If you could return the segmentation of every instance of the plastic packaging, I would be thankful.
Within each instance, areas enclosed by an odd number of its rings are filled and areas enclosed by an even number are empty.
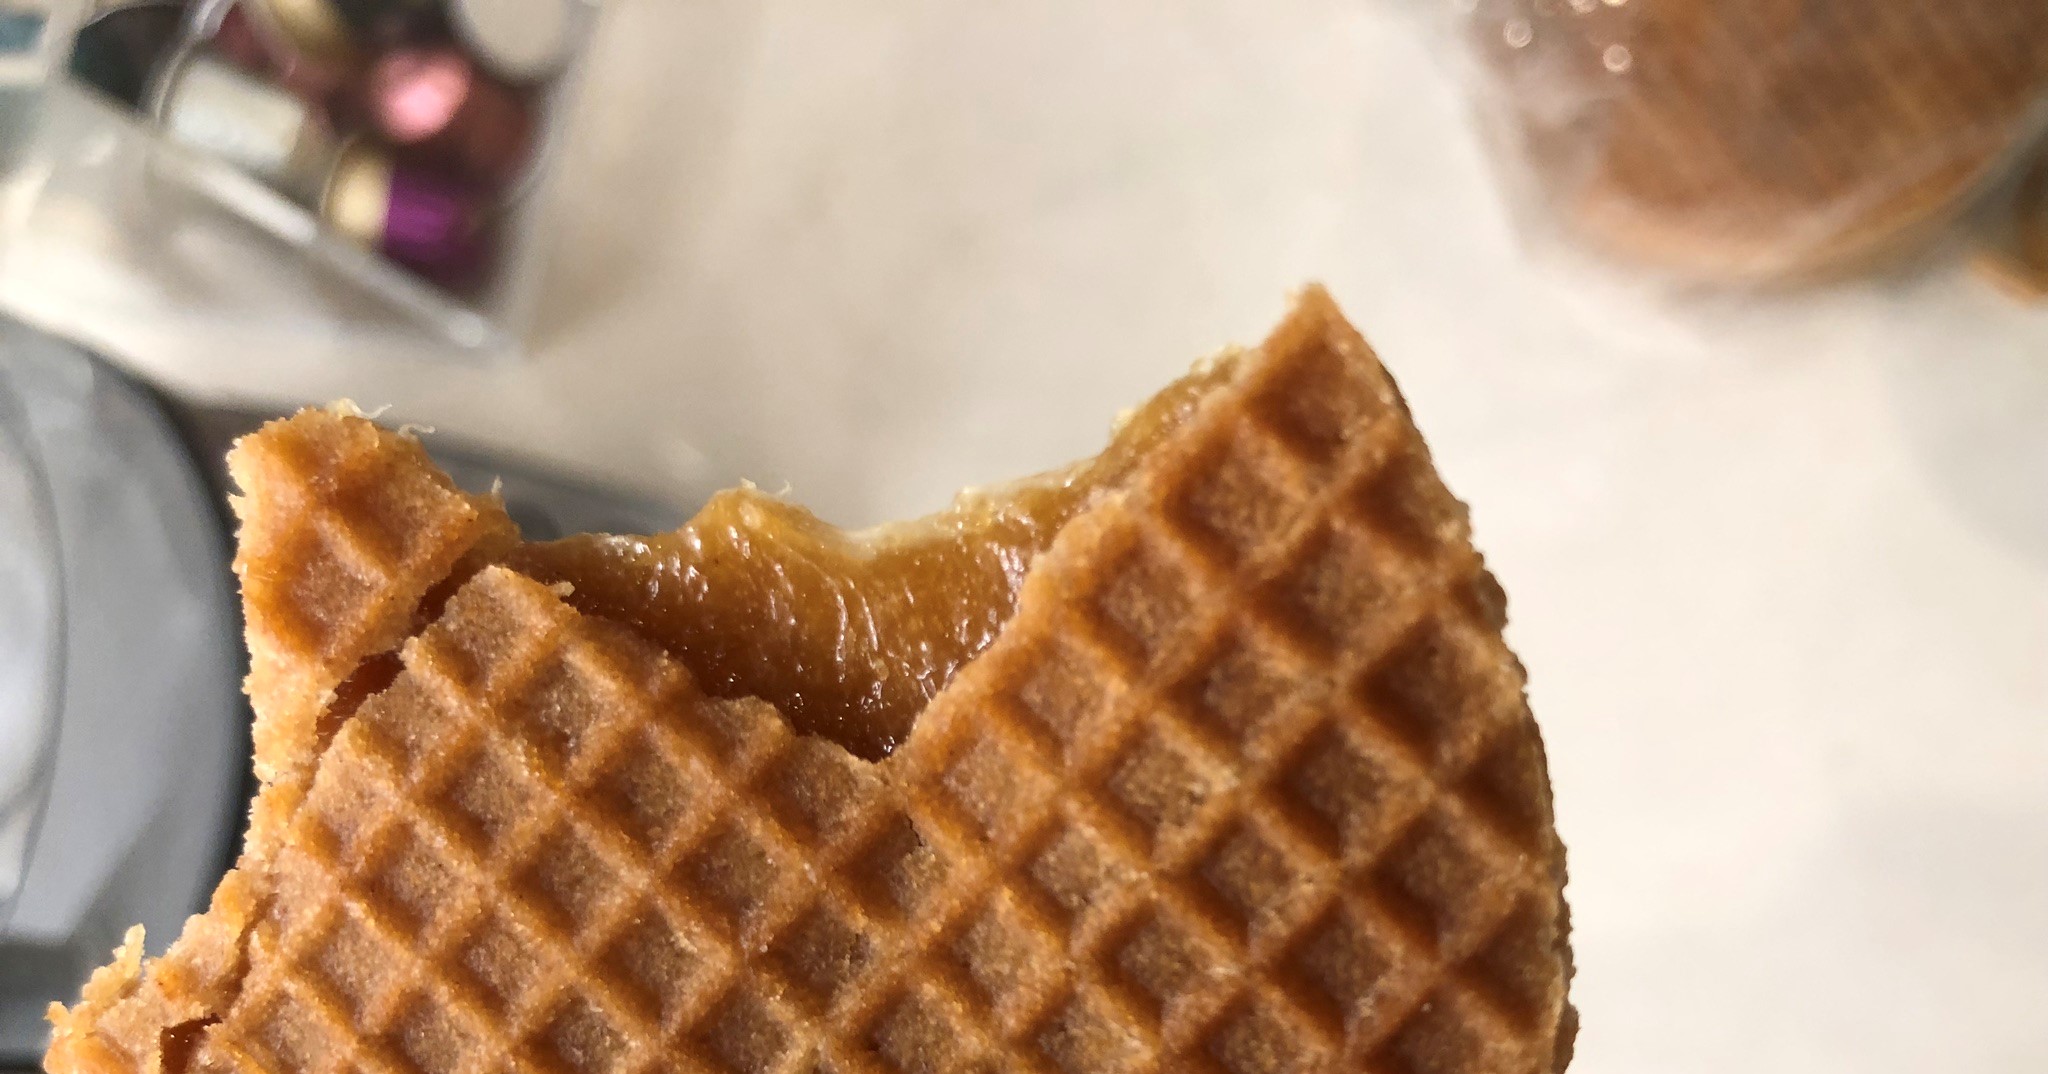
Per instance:
[[[142,353],[211,338],[277,338],[279,345],[336,343],[412,355],[500,361],[522,352],[541,286],[548,179],[566,133],[564,121],[596,23],[597,0],[567,0],[569,59],[545,84],[531,88],[538,118],[531,165],[485,220],[492,242],[489,263],[454,288],[417,274],[325,225],[316,206],[210,153],[179,143],[143,116],[66,77],[55,78],[39,90],[35,120],[0,133],[0,201],[0,305],[35,322],[118,353]],[[186,51],[231,55],[239,37],[215,47],[212,39],[234,7],[233,0],[192,0]],[[83,0],[63,0],[62,6],[83,10]]]
[[[2048,101],[2048,4],[2037,0],[1447,0],[1458,51],[1514,201],[1525,222],[1631,264],[1653,266],[1681,280],[1741,284],[1800,282],[1854,273],[1924,249],[2039,150]]]

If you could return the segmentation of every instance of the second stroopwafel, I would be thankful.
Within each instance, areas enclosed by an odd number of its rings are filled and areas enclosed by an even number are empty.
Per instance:
[[[1485,0],[1468,25],[1499,89],[1494,104],[1531,177],[1527,196],[1598,246],[1699,279],[1752,282],[1806,278],[1840,272],[1908,248],[1948,223],[2040,133],[2048,94],[2047,5],[1994,0]]]

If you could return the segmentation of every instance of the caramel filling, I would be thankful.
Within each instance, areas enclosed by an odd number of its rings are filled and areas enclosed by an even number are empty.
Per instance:
[[[723,698],[757,697],[776,705],[797,730],[826,738],[868,760],[884,758],[907,736],[917,716],[959,668],[987,646],[1011,617],[1019,588],[1035,557],[1089,504],[1128,483],[1150,450],[1186,421],[1209,391],[1229,379],[1237,362],[1227,357],[1184,376],[1123,421],[1102,455],[995,490],[964,492],[946,509],[925,518],[858,532],[842,531],[802,508],[748,488],[720,492],[681,530],[650,537],[587,535],[520,547],[506,564],[541,581],[571,583],[570,603],[583,612],[628,624],[688,667],[709,694]]]

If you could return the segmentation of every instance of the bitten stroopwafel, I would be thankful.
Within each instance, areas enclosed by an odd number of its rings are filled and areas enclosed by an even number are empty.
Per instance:
[[[1760,281],[1825,275],[1897,251],[1952,219],[2039,134],[2048,92],[2048,4],[2005,0],[1484,0],[1470,22],[1535,181],[1534,197],[1601,246],[1705,280]]]
[[[395,655],[326,686],[313,733],[273,766],[310,776],[270,782],[242,866],[166,957],[142,963],[134,940],[56,1023],[50,1073],[636,1074],[654,1071],[1184,1071],[1544,1072],[1563,1069],[1573,1035],[1562,867],[1539,736],[1523,700],[1521,669],[1499,638],[1505,609],[1389,378],[1325,296],[1313,290],[1267,344],[1183,383],[1201,396],[1138,435],[1130,466],[1102,468],[1055,533],[1025,541],[1006,622],[949,675],[885,758],[867,761],[843,748],[853,716],[802,734],[769,702],[715,693],[689,661],[697,649],[573,607],[574,594],[500,564],[535,551],[496,546],[490,501],[446,501],[423,513],[344,506],[395,501],[336,479],[336,468],[446,492],[403,438],[336,415],[272,425],[237,450],[263,452],[276,437],[372,436],[370,456],[302,451],[265,476],[295,490],[243,488],[245,529],[259,503],[297,504],[301,537],[243,557],[243,577],[295,578],[305,588],[251,645],[272,645],[277,681],[356,649],[373,610],[410,598],[418,621]],[[422,543],[407,535],[415,519],[469,517],[461,537]],[[423,546],[448,563],[449,584],[415,584]],[[353,569],[331,592],[318,584],[323,559]],[[762,531],[758,555],[799,547]],[[556,562],[596,571],[602,556]]]

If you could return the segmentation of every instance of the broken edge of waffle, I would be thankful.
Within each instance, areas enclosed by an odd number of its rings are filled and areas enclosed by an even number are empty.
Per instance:
[[[409,439],[342,412],[306,412],[250,436],[234,453],[263,787],[242,861],[163,957],[144,960],[136,933],[54,1022],[49,1074],[636,1074],[649,1071],[1335,1071],[1453,1074],[1562,1071],[1575,1033],[1564,877],[1541,741],[1525,703],[1521,667],[1501,641],[1505,605],[1386,372],[1325,294],[1312,288],[1264,346],[1193,374],[1117,436],[1111,459],[962,502],[929,524],[854,536],[740,502],[717,525],[750,555],[808,557],[828,596],[860,595],[868,626],[919,638],[946,625],[875,596],[891,587],[939,584],[876,553],[911,546],[970,578],[945,611],[988,602],[996,629],[954,631],[958,663],[938,666],[898,743],[864,734],[863,688],[832,695],[839,714],[803,725],[749,691],[774,661],[716,682],[747,638],[706,639],[577,603],[595,573],[650,570],[648,561],[522,546],[496,502],[458,493]],[[797,616],[796,590],[766,594],[725,555],[692,561],[703,586],[685,612]],[[861,684],[887,683],[889,644],[836,674]],[[768,644],[801,659],[817,637],[786,631]],[[1004,556],[945,556],[981,539],[1009,542]]]

